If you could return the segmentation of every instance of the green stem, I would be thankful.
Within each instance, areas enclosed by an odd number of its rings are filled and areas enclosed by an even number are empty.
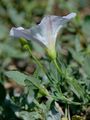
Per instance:
[[[61,75],[62,75],[62,71],[58,65],[56,59],[53,60],[53,61],[57,69],[60,74]]]
[[[42,65],[37,58],[33,55],[31,50],[29,46],[28,45],[27,43],[24,47],[24,48],[28,49],[29,52],[38,65],[42,70],[46,75],[46,72]],[[48,77],[48,76],[47,75],[47,77]]]
[[[29,44],[25,44],[24,47],[25,48],[29,50],[29,52],[33,58],[39,66],[43,71],[50,81],[51,81],[49,76],[46,72],[42,65],[37,58],[33,55],[31,50],[29,46],[27,45]],[[40,90],[40,86],[38,86],[35,84],[34,84],[38,89],[39,87],[40,92],[42,93],[51,99],[53,99],[53,97],[51,97],[51,96],[47,90],[48,89],[42,88]],[[61,76],[63,74],[62,70],[60,68],[57,63],[56,59],[53,60],[53,61],[57,69]],[[66,101],[72,103],[72,104],[76,104],[79,105],[81,103],[73,102],[71,101],[64,96],[63,95],[63,93],[61,91],[62,95]],[[60,96],[59,95],[59,97],[60,97]]]
[[[80,105],[80,103],[71,101],[63,95],[62,91],[59,89],[59,91],[61,94],[59,97],[59,98],[64,100],[68,102],[69,105],[71,102],[71,104]],[[60,74],[61,75],[65,76],[67,78],[58,65],[56,59],[53,60],[53,61],[57,69]],[[61,98],[61,96],[62,96],[62,97]]]
[[[26,50],[27,48],[29,52],[38,65],[42,70],[43,72],[47,77],[51,82],[51,80],[49,76],[46,72],[39,60],[33,55],[31,50],[29,46],[28,45],[27,43],[25,46]]]
[[[40,67],[43,69],[42,66],[35,56],[33,55],[31,50],[29,46],[28,45],[27,43],[24,47],[27,49],[28,49],[29,52],[36,62],[39,66]]]
[[[25,43],[24,48],[28,49],[29,52],[38,65],[40,67],[44,73],[48,78],[49,79],[51,78],[46,74],[45,70],[42,65],[34,55],[33,55],[31,50],[29,46],[27,45],[29,44],[26,44]],[[48,91],[46,91],[48,90],[44,88],[40,89],[40,87],[35,84],[33,84],[37,87],[37,89],[38,87],[42,94],[43,92],[45,95],[50,97],[51,99],[51,96],[50,96]]]

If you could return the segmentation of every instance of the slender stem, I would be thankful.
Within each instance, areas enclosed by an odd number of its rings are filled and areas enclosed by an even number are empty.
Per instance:
[[[51,82],[51,80],[49,76],[46,72],[39,60],[33,55],[31,50],[29,46],[28,47],[28,44],[24,46],[29,50],[29,52],[38,65],[42,70],[43,72],[47,77]]]
[[[61,75],[62,75],[62,71],[58,65],[56,59],[53,60],[53,61],[56,67],[60,74]]]
[[[42,65],[37,58],[33,55],[31,50],[29,46],[28,45],[27,43],[24,47],[29,50],[30,55],[31,54],[33,58],[39,66],[43,71],[46,76],[47,76],[50,81],[51,81],[50,77],[49,76],[46,72]],[[48,89],[43,88],[45,89],[41,89],[38,87],[40,86],[38,86],[35,84],[33,84],[41,90],[42,94],[43,93],[48,97],[50,98],[48,99],[53,99],[53,98],[49,93],[47,90]],[[56,59],[53,60],[53,61],[57,69],[61,76],[63,74],[62,70],[60,68],[57,63]],[[80,103],[74,102],[71,101],[64,96],[63,96],[66,101],[72,103],[73,104],[80,105]],[[62,91],[61,93],[63,94]],[[46,91],[45,92],[45,90],[46,90]]]
[[[39,66],[43,71],[45,74],[45,71],[42,66],[41,64],[35,56],[33,55],[31,50],[29,46],[28,45],[27,43],[25,46],[26,50],[27,48],[29,52],[33,58]]]
[[[62,95],[62,98],[66,101],[70,103],[68,104],[72,103],[70,104],[80,105],[80,103],[71,101],[63,95],[62,91],[59,89],[59,91]],[[56,59],[53,60],[53,61],[57,69],[60,74],[60,75],[64,75],[65,76],[64,74],[58,65]],[[61,95],[60,94],[60,96],[61,96]],[[60,98],[61,100],[61,97]]]
[[[42,65],[37,58],[33,55],[31,50],[29,46],[28,45],[27,43],[25,46],[26,50],[27,48],[29,52],[33,58],[42,70],[44,73],[48,78],[50,81],[50,78],[48,74],[46,72]],[[47,96],[52,99],[52,98],[48,91],[46,91],[48,90],[44,88],[42,89],[41,90],[42,94],[43,93]],[[36,87],[40,89],[39,86],[38,86],[35,84],[34,84]]]

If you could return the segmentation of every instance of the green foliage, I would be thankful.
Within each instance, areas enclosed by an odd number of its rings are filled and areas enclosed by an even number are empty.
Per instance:
[[[87,109],[87,106],[90,106],[90,26],[90,16],[88,10],[89,1],[79,0],[74,1],[70,0],[65,1],[65,0],[35,0],[11,0],[13,1],[7,0],[1,0],[0,3],[0,83],[0,120],[52,120],[60,120],[63,114],[61,108],[62,107],[65,114],[65,119],[69,118],[70,113],[73,115],[72,120],[83,120],[84,118],[77,115],[79,111],[82,115],[83,108]],[[20,45],[19,41],[9,37],[9,31],[12,26],[22,26],[28,28],[34,24],[39,23],[42,17],[47,14],[64,15],[70,12],[77,12],[77,17],[71,22],[67,25],[58,37],[57,46],[56,44],[57,54],[57,58],[56,63],[52,61],[46,56],[42,47],[33,42],[28,44],[31,50],[31,54],[24,49],[22,44]],[[5,85],[5,83],[10,81],[14,81],[17,85],[8,89]],[[25,67],[22,69],[17,65],[19,61],[24,59],[26,62]],[[15,90],[19,85],[24,88],[20,91],[19,96],[15,96]],[[32,64],[36,65],[31,69]],[[32,72],[31,72],[33,68],[35,70]],[[54,104],[57,103],[58,107]],[[26,69],[29,67],[29,70]]]

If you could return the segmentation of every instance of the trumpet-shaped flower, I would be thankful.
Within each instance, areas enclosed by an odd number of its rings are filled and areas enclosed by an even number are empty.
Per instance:
[[[69,21],[76,16],[76,13],[71,13],[66,16],[62,16],[64,17],[59,16],[49,15],[44,17],[40,23],[41,24],[35,25],[37,26],[32,27],[29,29],[25,29],[21,27],[16,28],[14,27],[13,27],[10,32],[10,36],[17,37],[15,38],[20,38],[20,37],[24,38],[28,40],[33,40],[40,43],[41,44],[47,49],[49,55],[53,58],[57,57],[56,56],[55,48],[56,38],[59,30]]]

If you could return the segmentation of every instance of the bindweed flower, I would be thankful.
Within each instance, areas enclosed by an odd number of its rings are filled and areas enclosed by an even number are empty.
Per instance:
[[[30,28],[31,29],[25,29],[21,27],[16,28],[14,27],[12,28],[10,32],[10,36],[17,37],[15,38],[20,38],[20,37],[24,38],[28,40],[33,40],[40,43],[41,44],[45,47],[47,51],[49,56],[54,59],[55,57],[56,59],[56,53],[55,48],[56,38],[59,30],[69,21],[76,16],[76,13],[71,13],[66,16],[62,16],[64,17],[51,15],[46,16],[42,19],[41,23],[35,26]]]

